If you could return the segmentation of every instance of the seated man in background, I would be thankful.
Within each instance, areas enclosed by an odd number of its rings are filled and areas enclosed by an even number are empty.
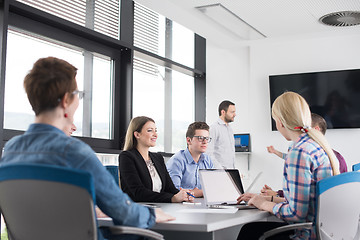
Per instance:
[[[190,124],[186,133],[187,148],[185,150],[181,150],[170,158],[167,163],[167,168],[171,178],[174,184],[178,189],[182,188],[187,189],[192,189],[195,197],[203,197],[203,192],[201,189],[199,174],[199,169],[210,169],[214,168],[211,160],[209,156],[205,152],[207,148],[208,144],[211,140],[209,137],[209,126],[204,122],[195,122]]]
[[[325,135],[327,129],[327,125],[325,119],[319,115],[315,113],[311,114],[312,121],[312,125],[311,127],[319,131],[324,135]],[[342,155],[338,152],[333,149],[333,151],[339,162],[339,167],[340,173],[348,172],[347,171],[347,166],[345,161]],[[265,185],[261,191],[262,194],[266,195],[270,195],[274,196],[278,195],[279,197],[283,197],[282,190],[280,190],[276,192],[271,189],[268,185]],[[286,159],[287,155],[286,153],[283,153],[277,150],[272,146],[268,146],[267,149],[269,153],[273,153],[281,158]]]

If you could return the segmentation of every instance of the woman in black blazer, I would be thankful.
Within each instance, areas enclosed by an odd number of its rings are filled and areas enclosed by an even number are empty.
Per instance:
[[[147,117],[142,116],[132,119],[128,128],[125,141],[124,150],[119,157],[119,165],[121,188],[126,193],[136,202],[176,202],[191,201],[194,199],[188,195],[189,190],[178,190],[174,185],[170,177],[165,165],[164,159],[161,154],[149,152],[149,148],[156,146],[157,132],[154,120]]]

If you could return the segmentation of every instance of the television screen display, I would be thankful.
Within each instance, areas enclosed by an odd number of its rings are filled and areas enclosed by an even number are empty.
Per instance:
[[[250,144],[250,134],[246,133],[247,134],[234,134],[235,144],[235,151],[238,152],[249,152],[251,151]]]
[[[271,104],[280,95],[286,91],[293,91],[298,93],[306,99],[310,107],[311,111],[320,115],[326,120],[329,129],[344,128],[360,128],[360,69],[356,69],[354,70],[332,71],[282,75],[273,75],[269,76],[270,86],[270,92]],[[276,130],[275,124],[273,120],[272,129]]]

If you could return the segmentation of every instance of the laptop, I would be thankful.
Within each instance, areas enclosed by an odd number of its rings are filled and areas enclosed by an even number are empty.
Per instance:
[[[199,171],[201,184],[203,191],[205,203],[208,207],[215,208],[219,208],[236,207],[241,209],[256,208],[253,206],[249,206],[244,202],[237,205],[237,198],[245,192],[242,183],[238,169],[200,169]],[[261,171],[255,178],[253,182],[250,185],[247,191],[249,191],[262,173]]]

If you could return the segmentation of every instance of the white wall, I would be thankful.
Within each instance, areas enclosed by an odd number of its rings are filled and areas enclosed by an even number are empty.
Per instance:
[[[218,106],[221,101],[225,100],[229,100],[235,103],[237,108],[241,109],[241,111],[237,111],[236,123],[233,127],[235,131],[247,130],[245,126],[249,124],[247,116],[249,109],[248,99],[249,77],[249,47],[245,47],[237,49],[234,51],[222,48],[207,42],[207,58],[206,56],[207,65],[206,74],[207,72],[206,92],[207,96],[206,101],[207,106],[206,108],[207,122],[211,123],[217,120],[218,116]]]
[[[232,126],[235,133],[251,132],[252,152],[250,156],[250,171],[247,171],[247,156],[237,154],[237,166],[246,177],[244,181],[246,187],[260,170],[264,173],[252,190],[257,191],[266,183],[276,189],[281,189],[282,180],[283,160],[267,153],[266,146],[273,145],[281,151],[286,151],[289,143],[277,132],[271,132],[271,124],[268,76],[274,74],[280,74],[360,68],[360,35],[351,35],[328,38],[321,37],[298,40],[294,39],[280,40],[269,40],[259,41],[249,47],[229,50],[219,48],[208,41],[207,46],[207,122],[212,123],[217,117],[217,106],[224,98],[236,102],[237,116]],[[360,149],[360,129],[333,130],[327,130],[326,136],[332,147],[337,150],[344,156],[349,170],[354,163],[360,162],[360,154],[357,149]]]
[[[213,43],[207,39],[207,70],[206,68],[207,75],[206,92],[207,96],[206,101],[206,120],[209,125],[216,121],[218,117],[218,106],[221,101],[226,100],[230,100],[236,104],[237,114],[235,121],[231,125],[235,133],[250,133],[250,123],[249,112],[251,105],[249,102],[249,86],[250,75],[249,57],[250,49],[249,47],[227,48],[221,48],[219,42]],[[244,184],[247,185],[249,180],[248,166],[247,164],[249,155],[236,153],[236,167],[239,168],[241,173],[245,175]]]

